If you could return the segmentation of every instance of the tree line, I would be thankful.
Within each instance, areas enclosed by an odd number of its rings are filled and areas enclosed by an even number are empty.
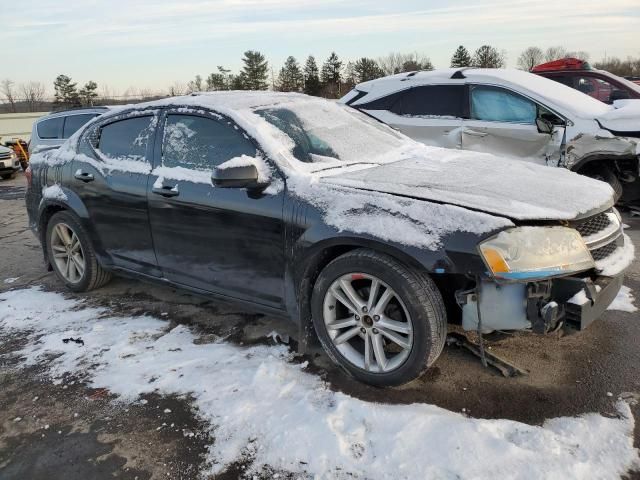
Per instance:
[[[153,93],[149,90],[128,89],[123,96],[113,95],[106,86],[99,95],[97,82],[89,81],[81,87],[67,75],[59,75],[54,82],[54,98],[46,98],[46,88],[41,82],[30,82],[19,85],[8,79],[0,81],[0,95],[4,100],[3,110],[11,112],[22,111],[38,111],[105,104],[116,104],[186,94],[201,91],[240,90],[272,90],[286,92],[300,92],[310,95],[338,99],[357,84],[388,75],[421,70],[433,70],[434,66],[428,56],[422,54],[393,52],[378,58],[362,57],[353,61],[344,61],[334,51],[320,64],[312,54],[301,63],[293,56],[288,56],[280,70],[274,71],[261,51],[249,50],[243,54],[241,71],[235,73],[221,65],[206,76],[196,75],[194,79],[185,84],[177,81],[164,92]],[[463,44],[454,51],[449,67],[501,68],[506,66],[506,53],[490,45],[483,45],[471,53]],[[528,71],[540,63],[570,57],[589,60],[589,53],[581,51],[569,51],[560,45],[544,49],[533,46],[524,50],[517,59],[518,68]],[[636,59],[629,57],[626,61],[611,57],[600,62],[596,62],[593,66],[623,76],[640,75],[640,58]]]

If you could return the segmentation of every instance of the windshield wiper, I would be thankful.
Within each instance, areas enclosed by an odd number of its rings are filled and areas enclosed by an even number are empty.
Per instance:
[[[317,170],[314,170],[313,173],[316,173],[332,169],[341,168],[354,165],[366,164],[375,165],[379,165],[379,163],[373,162],[355,162],[351,163],[347,163],[343,165],[332,166]]]

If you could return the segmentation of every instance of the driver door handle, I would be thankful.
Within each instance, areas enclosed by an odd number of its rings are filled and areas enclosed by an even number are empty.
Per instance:
[[[488,133],[487,132],[483,132],[470,129],[465,129],[464,132],[466,134],[477,137],[484,137],[488,135]]]
[[[74,179],[75,178],[82,181],[86,183],[94,180],[94,176],[91,173],[85,172],[81,170],[77,170],[74,175]]]
[[[153,187],[152,190],[153,193],[156,194],[166,197],[175,197],[179,195],[178,185],[170,186],[164,186],[164,185],[161,187]]]

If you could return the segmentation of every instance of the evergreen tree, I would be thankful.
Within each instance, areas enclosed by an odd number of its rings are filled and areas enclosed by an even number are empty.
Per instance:
[[[304,80],[304,93],[316,96],[320,94],[321,86],[319,76],[319,72],[315,58],[313,56],[309,56],[306,61],[304,68],[303,74]]]
[[[284,65],[281,69],[278,78],[278,90],[285,92],[298,92],[303,88],[304,82],[304,76],[297,61],[293,56],[289,56],[286,60]]]
[[[242,80],[242,85],[243,89],[252,90],[266,90],[268,86],[267,80],[268,63],[262,53],[250,50],[244,53],[244,58],[241,60],[244,62],[244,66],[240,75]]]
[[[341,75],[342,63],[335,52],[332,52],[328,59],[325,62],[322,67],[321,74],[321,79],[323,86],[324,96],[330,98],[339,98],[341,91],[341,85],[342,77]]]
[[[77,83],[72,83],[71,78],[65,75],[59,75],[54,82],[55,97],[54,104],[61,106],[69,107],[80,106],[80,101],[77,89]]]
[[[495,48],[485,44],[475,51],[472,60],[472,66],[478,68],[503,68],[506,62],[504,55]]]
[[[405,61],[402,65],[401,72],[422,71],[429,71],[434,69],[434,66],[429,58],[418,59],[412,59]]]
[[[467,67],[471,66],[471,58],[469,53],[464,46],[460,45],[457,49],[453,55],[451,59],[451,68]]]
[[[84,106],[93,106],[95,100],[98,96],[97,91],[96,92],[98,86],[96,82],[90,81],[89,80],[79,92],[79,96],[81,101]]]
[[[356,80],[358,83],[367,81],[382,77],[384,73],[376,61],[369,58],[363,57],[356,61],[353,67],[354,73],[355,71]]]

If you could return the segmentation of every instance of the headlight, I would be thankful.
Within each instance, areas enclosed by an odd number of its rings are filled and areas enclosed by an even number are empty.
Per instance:
[[[519,227],[506,230],[480,244],[479,250],[487,266],[495,278],[509,280],[533,280],[568,274],[587,270],[595,266],[593,259],[581,236],[575,229],[563,227]]]
[[[12,159],[16,159],[17,157],[16,153],[15,152],[11,152],[10,154],[10,158]]]

